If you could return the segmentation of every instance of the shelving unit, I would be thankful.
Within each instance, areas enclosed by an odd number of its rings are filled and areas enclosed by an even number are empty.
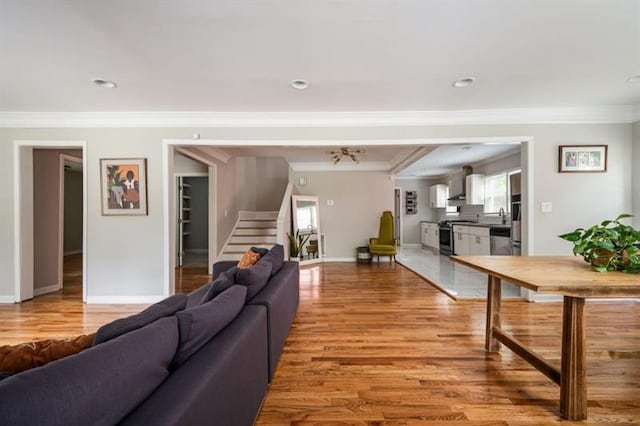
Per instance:
[[[185,239],[191,235],[190,228],[190,203],[191,199],[189,192],[191,186],[184,182],[184,177],[178,177],[177,187],[178,191],[178,239],[177,262],[178,266],[182,266],[184,262],[184,245]]]

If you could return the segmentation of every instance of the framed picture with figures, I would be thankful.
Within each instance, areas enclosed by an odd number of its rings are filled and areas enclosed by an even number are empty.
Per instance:
[[[129,215],[148,215],[147,202],[146,158],[139,158],[137,159],[100,159],[102,215],[128,216]]]
[[[607,172],[607,145],[561,145],[559,148],[559,172]]]

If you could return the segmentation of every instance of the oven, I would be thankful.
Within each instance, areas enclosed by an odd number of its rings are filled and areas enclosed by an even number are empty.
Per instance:
[[[440,254],[447,255],[453,255],[453,227],[451,223],[439,223],[439,246]]]

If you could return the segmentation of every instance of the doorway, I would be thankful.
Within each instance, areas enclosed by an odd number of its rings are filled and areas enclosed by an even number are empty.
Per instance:
[[[83,251],[86,246],[87,215],[86,192],[86,143],[82,141],[14,141],[14,191],[15,195],[14,212],[14,251],[15,255],[14,270],[15,282],[14,301],[18,303],[42,294],[60,290],[63,286],[64,224],[64,167],[65,161],[78,164],[81,184],[80,189],[82,195],[80,203],[81,231],[79,250]],[[81,293],[81,301],[86,301],[86,256],[81,256],[81,285],[76,294]],[[62,160],[63,154],[72,158]]]
[[[209,207],[209,183],[208,175],[178,175],[176,179],[176,221],[177,232],[176,237],[177,246],[176,251],[176,266],[207,266],[209,257],[209,221],[208,217]]]

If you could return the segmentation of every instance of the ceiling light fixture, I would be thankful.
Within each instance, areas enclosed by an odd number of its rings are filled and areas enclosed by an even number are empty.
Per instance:
[[[290,84],[292,88],[299,90],[303,90],[308,88],[310,84],[309,83],[309,82],[303,79],[295,79],[297,80],[293,80]]]
[[[475,82],[476,78],[474,77],[464,77],[466,78],[461,78],[457,80],[452,83],[452,86],[456,88],[461,88],[469,86]]]
[[[331,159],[334,164],[337,164],[344,157],[349,157],[353,162],[357,164],[359,163],[359,159],[356,155],[364,154],[365,151],[363,149],[351,150],[347,147],[343,147],[338,151],[330,151],[329,154]]]
[[[626,83],[631,83],[635,84],[636,83],[640,83],[640,75],[636,75],[636,76],[629,77],[626,81],[628,82]]]
[[[96,78],[92,80],[94,84],[104,88],[116,88],[118,87],[116,83],[112,81],[98,78]]]

